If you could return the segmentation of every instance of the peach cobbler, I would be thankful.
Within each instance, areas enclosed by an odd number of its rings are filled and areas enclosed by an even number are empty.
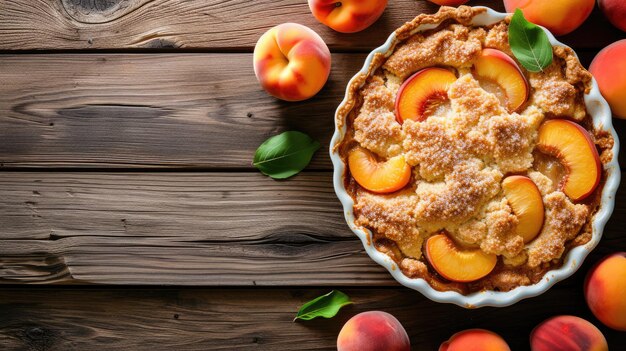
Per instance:
[[[534,284],[550,269],[560,266],[564,255],[571,247],[584,244],[591,239],[591,219],[597,209],[605,176],[602,165],[610,159],[613,140],[608,133],[594,130],[584,102],[584,95],[591,88],[591,76],[581,65],[570,48],[553,46],[553,63],[541,72],[528,72],[514,57],[508,43],[508,19],[489,26],[471,26],[470,19],[482,10],[463,6],[457,9],[444,7],[436,14],[419,16],[396,31],[397,42],[391,55],[375,57],[368,75],[363,75],[349,87],[350,101],[343,107],[347,132],[338,150],[347,167],[344,185],[354,201],[355,224],[371,231],[371,242],[380,251],[390,256],[406,276],[426,279],[435,289],[467,293],[483,290],[508,291],[518,286]],[[440,23],[436,28],[412,35],[414,28],[426,23]]]

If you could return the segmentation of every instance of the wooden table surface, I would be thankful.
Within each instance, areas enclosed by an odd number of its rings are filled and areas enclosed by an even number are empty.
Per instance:
[[[620,187],[614,213],[601,242],[579,272],[542,295],[508,307],[471,310],[432,302],[417,292],[399,286],[384,269],[372,262],[346,224],[333,190],[328,145],[333,129],[333,115],[349,78],[359,70],[368,51],[381,44],[392,30],[419,14],[436,12],[437,6],[422,0],[391,0],[385,14],[374,26],[358,34],[338,34],[314,20],[303,0],[0,0],[0,297],[0,350],[333,350],[338,332],[347,319],[359,311],[383,310],[394,314],[407,328],[414,350],[432,350],[456,331],[479,326],[502,334],[514,350],[527,350],[530,330],[541,321],[555,314],[576,314],[600,326],[614,351],[626,346],[626,335],[601,326],[586,307],[581,287],[586,270],[603,255],[626,248],[626,189]],[[257,38],[270,27],[288,21],[303,23],[318,32],[332,49],[332,73],[326,86],[317,96],[305,102],[289,103],[270,98],[258,85],[252,69],[252,51]],[[262,175],[250,165],[255,149],[262,141],[285,130],[301,130],[323,144],[308,169],[292,179],[278,182]],[[597,9],[580,29],[560,39],[575,49],[586,67],[601,47],[626,36],[608,24]],[[291,323],[300,304],[334,288],[346,292],[355,301],[334,319]],[[470,1],[503,11],[501,0]],[[620,137],[626,137],[626,122],[614,121]]]

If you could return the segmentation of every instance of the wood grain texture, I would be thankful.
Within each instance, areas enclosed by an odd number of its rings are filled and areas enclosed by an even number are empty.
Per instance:
[[[272,98],[263,91],[254,76],[251,54],[63,55],[0,55],[0,148],[0,167],[43,166],[66,167],[145,167],[250,168],[255,149],[267,138],[286,130],[299,130],[309,134],[323,145],[309,166],[313,169],[329,169],[328,146],[334,126],[334,111],[343,97],[345,86],[362,65],[365,54],[337,54],[333,56],[333,69],[329,82],[317,96],[303,103],[289,103]]]
[[[285,181],[276,181],[257,173],[84,173],[31,173],[1,172],[0,177],[1,239],[55,240],[72,237],[88,236],[177,238],[182,241],[260,243],[266,240],[272,240],[297,243],[303,240],[342,240],[353,236],[342,222],[342,210],[334,192],[330,173],[305,173]]]
[[[163,167],[227,169],[251,169],[254,151],[267,138],[286,130],[299,130],[307,133],[323,144],[308,169],[325,170],[332,168],[328,154],[328,145],[334,128],[333,113],[343,97],[345,86],[363,63],[365,54],[334,54],[331,76],[325,88],[313,99],[298,103],[288,103],[269,97],[260,87],[255,78],[250,54],[131,54],[83,55],[61,54],[57,55],[0,55],[0,149],[0,169],[11,167],[67,167],[132,168]],[[582,63],[589,63],[594,52],[581,52]],[[626,131],[626,122],[615,120],[617,131]]]
[[[392,31],[420,13],[432,13],[439,9],[437,5],[424,0],[391,1],[381,19],[371,27],[359,33],[351,34],[337,33],[318,22],[311,14],[306,1],[298,0],[233,0],[229,1],[205,0],[174,1],[164,0],[0,0],[0,33],[4,33],[0,46],[2,51],[25,50],[57,50],[151,48],[169,49],[174,50],[180,48],[210,50],[251,50],[262,33],[277,24],[295,21],[308,26],[320,34],[332,50],[369,50],[381,44]],[[568,44],[573,44],[577,48],[598,48],[624,37],[623,33],[611,26],[596,8],[589,20],[575,32],[562,38]],[[471,1],[469,5],[483,5],[491,7],[498,11],[504,11],[503,2],[498,0]]]
[[[342,210],[334,194],[330,173],[302,174],[288,181],[275,181],[256,173],[163,173],[159,174],[45,173],[23,173],[1,172],[0,181],[0,283],[32,282],[37,283],[64,282],[130,284],[234,285],[324,285],[342,283],[361,285],[372,284],[394,284],[387,273],[366,256],[360,242],[348,228],[343,219]]]
[[[506,308],[487,308],[468,310],[451,305],[438,304],[409,289],[342,289],[355,303],[346,307],[334,318],[292,323],[292,318],[303,303],[326,292],[330,289],[188,289],[184,290],[110,289],[5,289],[0,291],[0,344],[11,350],[188,350],[333,350],[341,327],[352,316],[363,311],[382,310],[392,314],[402,323],[410,337],[413,350],[436,350],[439,344],[458,331],[470,328],[484,328],[492,330],[503,336],[513,350],[529,350],[528,338],[532,329],[543,320],[558,314],[574,314],[589,320],[601,329],[608,341],[610,350],[619,350],[624,344],[624,334],[605,327],[593,317],[586,307],[582,291],[583,274],[578,273],[567,285],[558,285],[543,295]]]
[[[250,285],[397,285],[388,273],[368,258],[360,242],[347,226],[332,187],[330,172],[303,173],[287,181],[275,181],[256,173],[96,173],[0,172],[0,283],[61,283],[223,285],[241,286]],[[626,193],[622,186],[617,195],[617,207],[607,228],[598,255],[612,250],[626,250],[626,207],[622,206]]]

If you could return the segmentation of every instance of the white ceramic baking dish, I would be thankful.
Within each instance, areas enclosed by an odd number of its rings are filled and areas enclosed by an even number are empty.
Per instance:
[[[375,49],[368,55],[362,68],[350,81],[344,99],[337,110],[335,118],[335,131],[330,144],[330,154],[334,168],[334,189],[343,206],[346,221],[353,232],[360,238],[367,253],[376,262],[386,268],[400,284],[420,292],[433,301],[451,303],[468,308],[488,306],[507,306],[524,299],[542,294],[559,281],[571,276],[581,265],[586,256],[595,248],[601,238],[604,227],[613,211],[616,191],[620,181],[620,171],[617,159],[619,144],[618,138],[612,124],[610,107],[601,95],[595,79],[590,92],[584,97],[588,112],[592,116],[594,127],[599,130],[604,130],[610,133],[615,141],[612,151],[613,157],[608,163],[604,164],[607,176],[602,192],[600,206],[592,220],[592,239],[584,245],[576,247],[567,252],[562,267],[547,272],[538,283],[528,286],[520,286],[508,292],[483,291],[465,295],[451,291],[442,292],[434,289],[423,279],[406,277],[389,256],[378,251],[368,238],[371,233],[367,229],[354,225],[353,200],[344,187],[344,178],[346,167],[335,146],[341,142],[346,132],[345,119],[350,110],[346,108],[351,85],[356,82],[364,82],[363,77],[375,71],[377,62],[375,56],[390,55],[397,41],[396,34],[392,33],[383,45]],[[471,24],[478,26],[490,25],[504,19],[508,15],[485,7],[474,7],[474,9],[484,9],[484,12],[474,15]],[[437,27],[438,23],[424,24],[414,29],[411,34]],[[553,46],[566,46],[558,41],[549,31],[544,28]]]

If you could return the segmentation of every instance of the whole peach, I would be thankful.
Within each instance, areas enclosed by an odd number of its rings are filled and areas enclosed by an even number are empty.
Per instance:
[[[606,339],[599,329],[589,322],[581,318],[567,315],[553,317],[539,324],[532,332],[530,337],[531,351],[608,351],[608,345]]]
[[[255,46],[253,57],[255,75],[264,89],[270,94],[280,99],[288,101],[298,101],[308,99],[320,91],[326,82],[330,73],[331,61],[330,51],[320,36],[308,27],[294,23],[284,23],[270,29],[260,37]]]
[[[395,317],[388,313],[380,311],[371,311],[358,314],[346,322],[339,334],[337,341],[337,351],[410,351],[410,341],[404,328]]]
[[[626,31],[626,2],[622,0],[599,0],[598,2],[600,8],[604,14],[613,25],[623,31]]]
[[[445,6],[458,6],[464,4],[470,0],[428,0],[438,5]]]
[[[497,334],[487,330],[481,329],[468,329],[455,334],[447,341],[440,346],[439,351],[510,351],[508,344]]]
[[[387,4],[387,0],[308,0],[309,7],[312,13],[317,20],[331,28],[339,32],[346,33],[354,33],[365,29],[371,25],[381,16],[385,9]]]
[[[584,292],[588,305],[595,316],[603,323],[609,327],[626,332],[626,252],[620,252],[606,257],[597,264],[588,274],[584,286]]]
[[[581,25],[587,18],[590,14],[595,4],[594,0],[504,0],[505,7],[507,12],[514,12],[516,8],[520,8],[527,20],[536,24],[541,25],[549,29],[554,35],[562,35],[570,33]]]
[[[591,63],[589,70],[597,81],[601,92],[604,97],[608,102],[614,115],[617,117],[626,119],[626,38],[608,46],[599,52]]]

